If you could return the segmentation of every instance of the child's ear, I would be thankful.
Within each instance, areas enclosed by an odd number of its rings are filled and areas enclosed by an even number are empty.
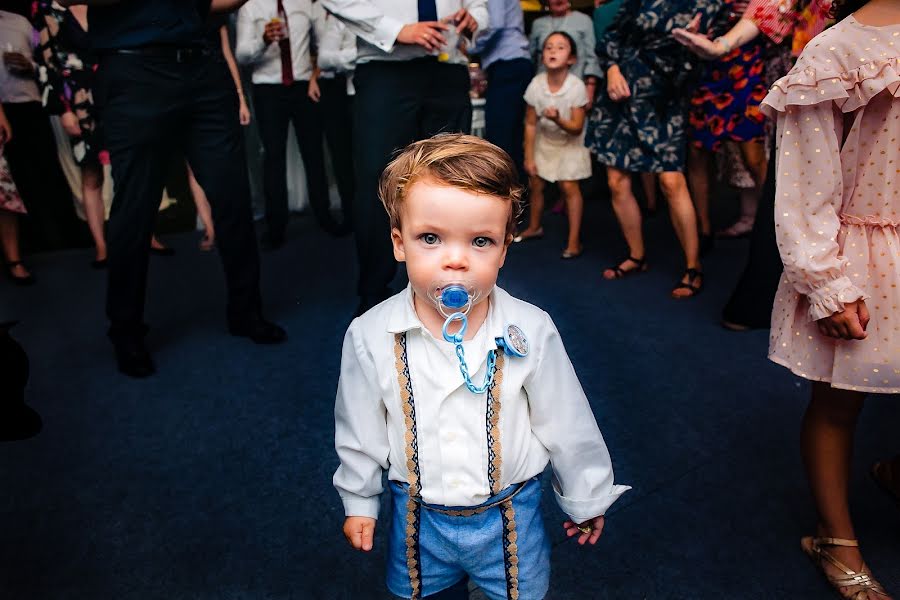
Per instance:
[[[578,63],[576,62],[578,61],[577,56],[570,54],[568,58],[567,63],[569,66],[573,66]]]
[[[395,260],[399,262],[405,262],[405,251],[402,236],[400,230],[397,228],[392,228],[391,234],[391,238]]]

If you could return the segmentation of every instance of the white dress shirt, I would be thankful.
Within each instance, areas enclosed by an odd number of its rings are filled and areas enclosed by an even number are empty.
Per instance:
[[[320,78],[331,79],[337,74],[346,75],[348,96],[355,93],[352,80],[357,58],[357,46],[356,37],[344,24],[341,20],[328,13],[320,2],[314,2],[313,7],[313,20],[314,32],[317,45],[317,64],[321,71]]]
[[[427,56],[427,51],[419,45],[397,44],[396,38],[404,25],[418,22],[418,0],[320,0],[325,8],[343,21],[352,32],[358,36],[358,64],[376,60],[394,60],[401,61]],[[488,26],[487,0],[436,0],[437,15],[439,20],[450,17],[462,8],[466,8],[478,24],[478,31]],[[467,58],[459,53],[453,53],[451,61],[460,64],[467,64]]]
[[[20,53],[30,60],[34,49],[33,40],[33,27],[28,19],[15,13],[0,10],[0,54],[7,51]],[[41,102],[41,95],[34,77],[23,77],[9,73],[4,62],[0,59],[0,101],[7,103]]]
[[[252,83],[257,84],[282,84],[282,75],[281,51],[278,43],[264,44],[263,35],[266,24],[277,16],[277,0],[250,0],[238,11],[237,28],[237,39],[235,55],[239,63],[252,66]],[[310,54],[310,44],[313,20],[312,2],[308,0],[282,0],[287,19],[291,52],[293,79],[297,81],[307,81],[311,79],[313,70]]]
[[[336,429],[335,444],[341,463],[332,480],[342,499],[346,515],[377,518],[384,468],[390,479],[406,483],[405,422],[395,364],[394,334],[406,331],[408,362],[414,395],[422,498],[425,502],[453,506],[475,506],[489,498],[486,396],[473,394],[464,386],[453,344],[434,338],[422,324],[413,307],[411,287],[353,320],[345,336],[335,410]],[[500,392],[501,489],[542,473],[549,459],[554,471],[553,486],[558,504],[577,523],[602,515],[629,486],[615,485],[610,457],[592,411],[552,320],[545,312],[494,287],[487,318],[472,340],[463,343],[472,381],[479,385],[484,377],[488,352],[510,324],[518,325],[528,339],[530,351],[525,357],[506,357]]]

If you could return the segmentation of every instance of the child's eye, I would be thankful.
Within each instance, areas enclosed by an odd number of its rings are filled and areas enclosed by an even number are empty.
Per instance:
[[[490,238],[482,236],[478,236],[473,241],[473,245],[479,248],[489,247],[494,242]]]
[[[439,243],[439,238],[436,234],[430,233],[425,233],[418,237],[427,245],[433,245]]]

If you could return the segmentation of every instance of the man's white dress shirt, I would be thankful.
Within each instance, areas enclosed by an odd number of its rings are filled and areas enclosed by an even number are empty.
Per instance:
[[[358,63],[364,63],[375,60],[388,60],[403,61],[426,56],[427,52],[422,46],[395,43],[397,36],[404,25],[418,22],[418,0],[320,0],[326,9],[342,20],[353,33],[358,36]],[[479,26],[475,33],[488,26],[488,17],[487,0],[436,0],[437,15],[439,20],[450,17],[463,8],[467,9]],[[465,56],[455,52],[451,61],[460,64],[466,64],[467,60]]]
[[[355,69],[357,57],[357,46],[356,37],[344,24],[341,20],[327,12],[320,2],[314,2],[313,7],[313,21],[315,37],[317,45],[317,64],[321,71],[320,77],[326,79],[332,79],[336,73],[346,76],[348,95],[353,95],[355,91],[352,82],[353,73]]]
[[[235,55],[239,63],[252,66],[252,83],[257,84],[282,84],[282,66],[280,45],[276,42],[266,45],[263,39],[264,26],[278,15],[276,0],[250,0],[238,11],[237,26],[237,38]],[[313,9],[311,0],[282,0],[287,19],[291,52],[293,79],[297,81],[307,81],[311,79],[313,70],[310,54],[310,44],[313,21]]]
[[[408,362],[414,395],[422,498],[425,502],[450,506],[476,506],[489,498],[486,395],[474,395],[463,384],[454,345],[432,336],[422,324],[413,307],[410,287],[354,320],[345,335],[335,411],[337,452],[341,462],[333,481],[342,498],[346,515],[377,518],[384,468],[390,479],[406,483],[405,419],[395,365],[394,334],[406,331]],[[463,343],[472,381],[480,385],[484,378],[488,352],[511,323],[522,328],[531,350],[524,358],[506,356],[500,392],[501,489],[542,473],[549,459],[554,471],[553,486],[558,504],[577,523],[602,515],[629,486],[615,485],[610,455],[559,334],[548,314],[496,287],[491,294],[487,319],[472,340]]]

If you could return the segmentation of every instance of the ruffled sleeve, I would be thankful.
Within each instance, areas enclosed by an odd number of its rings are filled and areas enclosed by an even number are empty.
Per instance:
[[[777,171],[775,209],[776,235],[785,275],[798,292],[806,296],[809,303],[809,320],[819,320],[843,310],[844,304],[868,297],[845,273],[847,260],[841,255],[837,239],[839,230],[843,188],[840,149],[843,121],[840,108],[832,101],[806,102],[807,98],[828,97],[831,87],[822,88],[825,94],[818,94],[819,87],[791,92],[799,103],[786,104],[777,114],[778,120]]]
[[[766,116],[773,117],[778,113],[783,113],[789,106],[805,106],[832,101],[844,113],[852,112],[865,105],[880,92],[887,90],[895,97],[900,96],[900,59],[894,58],[867,62],[852,70],[842,71],[826,66],[820,61],[814,62],[801,56],[794,68],[786,75],[775,82],[761,105],[761,110]]]

